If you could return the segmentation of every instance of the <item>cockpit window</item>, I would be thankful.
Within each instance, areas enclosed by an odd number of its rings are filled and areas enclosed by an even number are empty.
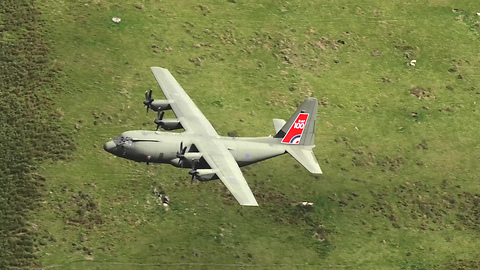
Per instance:
[[[132,138],[128,137],[120,136],[118,137],[113,140],[114,142],[117,146],[122,145],[131,145],[132,143]]]

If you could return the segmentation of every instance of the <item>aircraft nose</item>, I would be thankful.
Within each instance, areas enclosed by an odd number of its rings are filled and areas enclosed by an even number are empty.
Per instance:
[[[108,141],[110,142],[105,143],[104,148],[104,150],[111,153],[112,151],[116,146],[116,144],[112,141]]]

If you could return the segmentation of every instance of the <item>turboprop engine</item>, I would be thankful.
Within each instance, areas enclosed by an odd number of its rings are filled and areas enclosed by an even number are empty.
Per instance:
[[[216,179],[218,179],[218,178],[215,172],[211,169],[198,169],[194,170],[190,170],[189,173],[190,174],[192,175],[192,182],[194,178],[200,181],[208,181]]]
[[[164,113],[164,111],[162,111],[158,110],[157,114],[157,118],[154,121],[154,122],[157,126],[157,130],[161,127],[162,129],[167,130],[171,130],[182,129],[183,127],[178,119],[163,119]]]
[[[145,101],[143,102],[144,104],[147,108],[147,114],[149,110],[150,109],[157,111],[171,110],[170,102],[167,100],[154,100],[152,97],[152,90],[145,92]]]

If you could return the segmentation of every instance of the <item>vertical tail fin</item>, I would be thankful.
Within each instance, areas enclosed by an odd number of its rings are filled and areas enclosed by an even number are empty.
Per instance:
[[[313,152],[316,123],[318,106],[317,99],[313,98],[308,98],[300,105],[296,111],[277,133],[274,137],[277,138],[282,138],[281,143],[285,145],[285,150],[309,171],[312,173],[321,174],[322,172]]]
[[[282,143],[287,144],[305,145],[312,146],[314,145],[314,139],[318,106],[317,98],[308,98],[300,105],[296,111],[290,118],[286,123],[277,133],[274,137],[277,138],[282,138]]]

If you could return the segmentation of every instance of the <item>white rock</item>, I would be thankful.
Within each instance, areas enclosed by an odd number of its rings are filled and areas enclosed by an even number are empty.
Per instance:
[[[112,21],[116,23],[120,23],[121,19],[117,17],[113,17],[112,20]]]

